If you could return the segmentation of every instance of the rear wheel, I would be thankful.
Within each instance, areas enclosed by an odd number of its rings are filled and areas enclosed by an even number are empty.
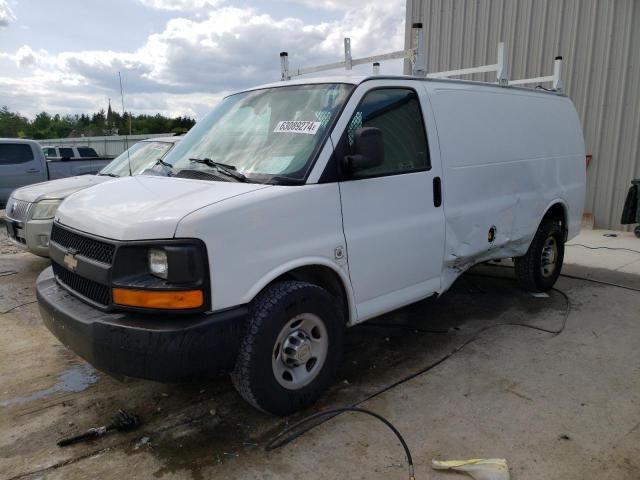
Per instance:
[[[540,292],[546,291],[552,288],[560,274],[564,256],[564,236],[561,227],[555,220],[545,220],[538,229],[525,256],[514,258],[516,278],[522,288],[529,291]]]
[[[640,238],[640,225],[638,226],[636,226],[634,230],[635,235]]]
[[[252,302],[248,324],[232,377],[235,386],[244,399],[258,409],[277,415],[286,415],[308,406],[315,402],[334,380],[341,356],[344,321],[343,314],[338,301],[326,290],[310,283],[295,281],[283,281],[269,286]]]

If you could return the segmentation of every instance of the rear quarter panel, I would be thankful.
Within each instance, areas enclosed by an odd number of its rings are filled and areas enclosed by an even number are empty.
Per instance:
[[[584,142],[580,123],[572,103],[567,97],[512,88],[494,88],[452,83],[448,84],[426,84],[434,112],[442,158],[444,202],[446,220],[445,287],[462,271],[481,261],[524,255],[544,214],[553,203],[562,203],[568,215],[569,237],[579,232],[584,203],[586,170]],[[496,230],[495,238],[491,243],[487,235],[493,226]]]

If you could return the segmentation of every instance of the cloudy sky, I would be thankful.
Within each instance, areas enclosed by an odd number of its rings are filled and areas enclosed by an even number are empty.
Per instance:
[[[137,113],[187,114],[199,118],[226,93],[248,86],[279,80],[279,51],[289,50],[291,67],[338,61],[343,53],[343,36],[352,37],[352,54],[357,57],[404,48],[404,0],[8,0],[0,0],[0,104],[30,117],[43,110],[60,114],[90,112],[106,107],[107,99],[119,101],[118,71],[122,71],[127,109]],[[382,63],[382,72],[401,73],[401,62]]]

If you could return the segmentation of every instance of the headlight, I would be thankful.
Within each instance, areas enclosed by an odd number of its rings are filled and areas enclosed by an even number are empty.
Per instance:
[[[62,200],[44,200],[39,202],[34,205],[33,210],[31,217],[34,220],[44,220],[53,219],[58,208]]]
[[[149,251],[148,258],[149,272],[155,276],[166,280],[168,277],[168,262],[167,255],[165,250],[157,249],[150,249]]]

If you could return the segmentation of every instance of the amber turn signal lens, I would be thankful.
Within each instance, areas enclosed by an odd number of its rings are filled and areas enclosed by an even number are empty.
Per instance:
[[[113,298],[113,302],[118,305],[153,309],[190,309],[202,307],[204,300],[203,292],[199,290],[175,291],[161,291],[115,288],[112,290]]]

